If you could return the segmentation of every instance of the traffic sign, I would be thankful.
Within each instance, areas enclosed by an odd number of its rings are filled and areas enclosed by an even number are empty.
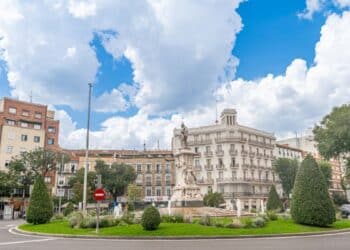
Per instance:
[[[105,193],[103,189],[102,188],[98,188],[94,193],[94,195],[93,195],[95,200],[98,201],[104,200],[105,198]]]

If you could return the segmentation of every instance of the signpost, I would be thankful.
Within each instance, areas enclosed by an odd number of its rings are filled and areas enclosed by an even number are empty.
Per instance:
[[[104,200],[105,198],[105,193],[102,187],[101,179],[101,175],[97,175],[96,178],[96,184],[97,188],[95,191],[93,196],[96,202],[96,233],[100,232],[99,231],[99,221],[100,205],[100,201]]]

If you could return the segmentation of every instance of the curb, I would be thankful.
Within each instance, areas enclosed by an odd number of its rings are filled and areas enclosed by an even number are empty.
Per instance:
[[[50,237],[61,238],[84,239],[103,239],[126,240],[184,240],[217,239],[243,239],[266,238],[276,238],[306,236],[314,236],[331,235],[345,233],[349,232],[350,234],[350,229],[346,229],[326,231],[317,232],[293,233],[278,234],[264,235],[237,235],[233,236],[229,235],[225,236],[187,236],[189,237],[183,236],[105,236],[83,235],[79,235],[57,234],[52,234],[32,232],[25,231],[18,228],[18,226],[13,229],[16,233],[27,235],[41,236]]]

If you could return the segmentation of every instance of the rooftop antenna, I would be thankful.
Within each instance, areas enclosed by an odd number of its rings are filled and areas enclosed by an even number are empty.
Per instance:
[[[216,97],[215,102],[216,114],[215,115],[216,119],[215,117],[215,124],[218,124],[218,106],[217,108],[218,104],[218,100]]]
[[[144,141],[143,148],[144,146],[144,151],[146,151],[146,141]]]
[[[159,139],[157,141],[157,149],[160,150]]]
[[[32,94],[32,90],[30,93],[30,97],[29,95],[30,99],[30,103],[32,103],[33,95]]]

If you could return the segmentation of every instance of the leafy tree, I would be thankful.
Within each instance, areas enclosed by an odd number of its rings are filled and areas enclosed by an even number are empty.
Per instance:
[[[101,175],[102,179],[102,184],[105,189],[113,196],[114,201],[116,201],[118,196],[124,195],[129,184],[134,182],[136,178],[136,174],[134,168],[128,165],[122,164],[113,163],[110,167],[101,160],[97,160],[95,167],[96,173]]]
[[[278,175],[281,181],[282,186],[284,194],[285,197],[289,198],[290,194],[292,191],[294,185],[295,179],[299,166],[299,162],[295,159],[292,160],[287,158],[278,158],[274,163],[274,169],[275,171]]]
[[[222,194],[217,192],[209,192],[204,196],[203,201],[205,206],[214,207],[219,207],[220,205],[221,204],[225,202]]]
[[[127,188],[127,198],[128,206],[129,210],[133,210],[133,209],[135,206],[135,202],[141,202],[143,197],[143,195],[142,188],[138,186],[135,184],[129,184]]]
[[[329,162],[324,161],[320,161],[318,164],[325,179],[327,184],[328,189],[329,188],[331,184],[332,176],[332,168]]]
[[[36,179],[34,185],[33,191],[31,196],[27,213],[27,222],[35,224],[43,224],[49,222],[53,215],[53,204],[51,199],[48,193],[48,191],[43,177],[39,175]]]
[[[81,167],[76,173],[74,177],[70,178],[69,182],[68,183],[71,188],[72,188],[73,194],[73,199],[72,199],[75,204],[77,204],[82,201],[83,197],[83,193],[84,173],[85,169]],[[93,194],[95,189],[96,189],[95,185],[95,181],[96,173],[91,171],[89,171],[87,177],[87,198],[88,202],[92,202],[93,200]]]
[[[308,155],[303,161],[298,171],[293,191],[291,213],[293,220],[298,223],[302,224],[320,226],[326,226],[333,223],[335,220],[335,210],[328,192],[327,184],[317,163],[311,155]]]
[[[318,150],[323,157],[327,160],[334,157],[344,156],[349,155],[350,151],[350,104],[346,104],[339,107],[333,108],[332,112],[324,117],[320,123],[314,127],[313,132],[317,143]],[[348,156],[347,160],[348,164],[347,165],[348,168],[346,172],[349,180],[350,178],[350,159]]]
[[[152,230],[156,230],[161,222],[161,219],[159,211],[154,207],[150,205],[146,207],[142,216],[141,220],[141,224],[144,230],[148,230],[148,231]]]
[[[277,193],[275,186],[273,184],[270,189],[267,204],[267,209],[268,211],[275,210],[279,212],[283,210],[283,205]]]
[[[2,171],[0,171],[0,197],[3,196],[10,196],[12,191],[15,188],[19,186],[17,178],[14,178],[14,176],[6,172]]]

